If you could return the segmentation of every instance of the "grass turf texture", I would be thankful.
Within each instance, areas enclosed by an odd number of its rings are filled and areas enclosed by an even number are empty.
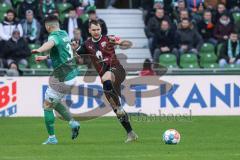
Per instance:
[[[125,133],[118,122],[115,118],[103,118],[82,122],[81,127],[80,135],[76,141],[70,140],[70,130],[65,122],[58,120],[56,122],[56,134],[59,141],[59,145],[51,145],[45,146],[41,144],[47,137],[42,118],[0,118],[0,160],[77,160],[81,159],[88,160],[106,160],[119,159],[144,160],[148,159],[153,160],[224,160],[240,160],[240,148],[239,144],[240,134],[240,129],[239,125],[240,117],[192,117],[192,119],[173,120],[150,120],[148,121],[134,117],[132,121],[134,127],[139,136],[139,142],[128,144],[122,143],[125,139]],[[181,133],[181,142],[177,145],[165,145],[162,141],[162,135],[165,130],[171,128],[175,128]]]

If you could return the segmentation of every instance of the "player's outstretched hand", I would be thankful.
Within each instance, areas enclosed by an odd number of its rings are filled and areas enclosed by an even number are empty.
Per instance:
[[[127,40],[122,40],[120,44],[119,43],[119,48],[123,50],[131,48],[133,44],[131,41]]]
[[[33,49],[31,52],[32,54],[36,54],[41,52],[37,49]]]
[[[48,59],[48,56],[36,56],[35,59],[36,62],[40,62],[44,60]]]

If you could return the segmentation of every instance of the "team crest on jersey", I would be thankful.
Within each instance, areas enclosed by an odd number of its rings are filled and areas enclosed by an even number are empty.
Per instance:
[[[104,49],[106,46],[106,41],[105,41],[101,43],[101,45]]]
[[[93,49],[93,47],[92,46],[88,46],[89,49]]]

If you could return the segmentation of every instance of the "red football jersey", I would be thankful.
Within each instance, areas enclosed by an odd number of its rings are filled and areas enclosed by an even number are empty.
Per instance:
[[[77,51],[77,52],[79,55],[84,54],[86,54],[90,56],[92,62],[100,76],[101,76],[107,71],[111,68],[118,65],[121,65],[115,53],[115,47],[114,49],[115,44],[110,42],[108,36],[103,36],[97,41],[96,41],[91,38],[85,41]]]

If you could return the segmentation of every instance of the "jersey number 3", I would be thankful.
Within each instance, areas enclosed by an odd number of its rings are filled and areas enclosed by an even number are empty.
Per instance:
[[[68,51],[68,55],[69,54],[68,60],[72,60],[73,58],[73,52],[70,44],[68,43],[67,43],[66,47]]]

